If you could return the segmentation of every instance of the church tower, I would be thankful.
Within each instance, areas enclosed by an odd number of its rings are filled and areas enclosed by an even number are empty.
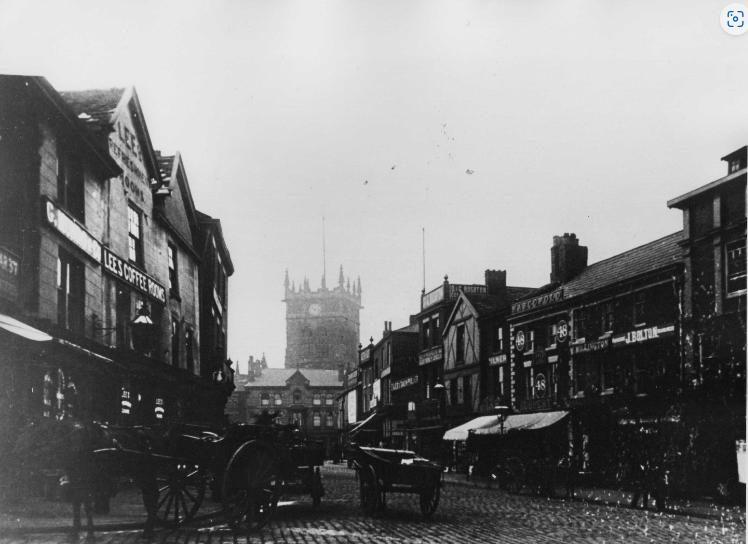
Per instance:
[[[286,343],[285,368],[300,368],[337,370],[357,361],[359,338],[359,313],[361,309],[361,283],[360,278],[353,282],[344,276],[341,265],[337,286],[328,290],[324,274],[319,290],[311,291],[307,277],[297,287],[295,282],[291,283],[287,270],[284,283],[285,291],[287,339]]]

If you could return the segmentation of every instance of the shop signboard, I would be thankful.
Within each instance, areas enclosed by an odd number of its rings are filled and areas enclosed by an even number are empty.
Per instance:
[[[676,327],[672,324],[662,326],[653,326],[629,331],[624,334],[618,335],[612,338],[613,345],[620,346],[643,343],[674,334]]]
[[[81,250],[90,258],[97,262],[101,262],[102,256],[102,247],[99,241],[83,226],[77,221],[55,205],[52,201],[44,198],[44,216],[48,225]]]
[[[0,296],[9,300],[15,301],[18,295],[20,268],[20,263],[19,259],[15,254],[4,247],[0,246]]]
[[[121,258],[112,252],[107,248],[103,248],[103,255],[104,259],[103,266],[105,271],[138,290],[146,295],[162,304],[166,304],[166,290],[159,282],[127,261]]]

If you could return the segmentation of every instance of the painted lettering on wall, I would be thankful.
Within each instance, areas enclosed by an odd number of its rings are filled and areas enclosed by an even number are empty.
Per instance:
[[[520,313],[532,310],[536,308],[551,304],[562,300],[563,296],[563,291],[559,289],[527,300],[521,301],[512,305],[512,314]]]
[[[47,223],[51,226],[90,257],[97,262],[101,262],[101,245],[98,240],[91,235],[85,228],[62,210],[57,207],[52,201],[45,199],[44,204],[44,213]]]
[[[656,326],[630,331],[624,334],[613,337],[612,342],[614,345],[623,344],[629,345],[627,344],[641,343],[660,338],[660,337],[674,333],[675,327],[674,325],[667,325],[662,327]]]
[[[413,375],[402,379],[392,382],[391,387],[391,391],[397,391],[404,388],[417,384],[419,380],[419,375]]]

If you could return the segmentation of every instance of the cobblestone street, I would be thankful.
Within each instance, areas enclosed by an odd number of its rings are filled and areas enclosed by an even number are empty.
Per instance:
[[[295,502],[282,502],[273,524],[259,534],[235,535],[224,525],[206,517],[180,529],[156,531],[152,543],[249,543],[272,542],[315,543],[370,542],[396,543],[475,542],[483,543],[546,542],[625,542],[629,543],[674,542],[730,543],[745,541],[745,518],[692,517],[575,501],[552,500],[521,495],[510,495],[500,491],[450,484],[444,487],[439,508],[431,521],[421,520],[416,496],[407,495],[388,495],[388,511],[374,518],[364,515],[359,508],[357,483],[351,470],[325,468],[324,479],[327,493],[319,510],[314,510],[307,496]],[[69,520],[54,527],[11,531],[0,538],[1,543],[24,543],[81,542],[92,543],[147,542],[132,521],[116,530],[114,525],[103,525],[101,521],[94,537],[74,537],[60,530]],[[128,519],[137,519],[141,506],[132,501]],[[205,512],[210,512],[209,503],[204,506]]]

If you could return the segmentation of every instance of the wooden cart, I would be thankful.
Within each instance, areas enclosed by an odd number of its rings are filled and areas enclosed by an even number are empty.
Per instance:
[[[421,512],[427,519],[434,513],[439,503],[441,482],[442,466],[427,459],[417,456],[413,451],[358,446],[350,445],[346,453],[356,468],[360,484],[360,495],[361,507],[368,513],[374,513],[383,510],[386,506],[386,493],[414,493],[419,495]]]

